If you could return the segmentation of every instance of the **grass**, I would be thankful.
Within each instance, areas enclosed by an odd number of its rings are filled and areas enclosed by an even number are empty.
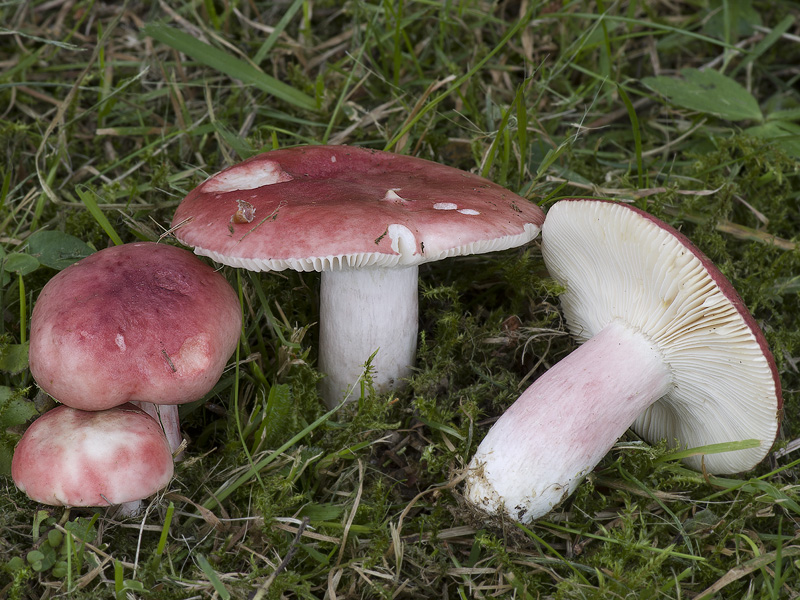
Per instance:
[[[7,474],[11,449],[30,418],[49,407],[27,372],[26,342],[31,310],[42,287],[64,264],[109,244],[162,238],[180,199],[211,173],[260,151],[303,143],[346,143],[416,155],[485,175],[547,208],[560,197],[591,194],[636,203],[685,232],[730,278],[763,328],[778,361],[785,402],[783,429],[774,453],[754,471],[737,477],[706,477],[682,467],[677,457],[626,435],[571,498],[550,515],[526,527],[486,520],[467,508],[458,477],[494,418],[536,377],[574,347],[557,310],[557,287],[548,279],[536,242],[512,252],[450,260],[422,267],[421,326],[417,368],[407,391],[389,398],[373,394],[367,377],[354,405],[326,414],[316,393],[317,274],[282,273],[259,277],[223,268],[243,300],[245,324],[237,356],[207,399],[181,408],[191,443],[171,485],[137,519],[119,520],[106,511],[41,507],[16,490],[6,474],[0,506],[0,597],[12,599],[81,598],[791,598],[800,596],[800,498],[796,447],[800,358],[800,93],[800,11],[794,2],[743,0],[593,2],[363,1],[200,1],[177,3],[11,0],[0,4],[0,142],[7,158],[0,168],[0,466]]]

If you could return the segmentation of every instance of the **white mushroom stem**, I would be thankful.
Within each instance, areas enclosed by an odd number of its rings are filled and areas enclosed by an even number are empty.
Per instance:
[[[569,495],[610,449],[616,441],[645,409],[668,392],[672,384],[672,375],[658,348],[644,336],[621,322],[614,321],[556,365],[529,387],[492,427],[478,448],[469,466],[466,495],[471,502],[490,514],[503,514],[524,524],[544,515]]]
[[[142,500],[135,500],[127,502],[117,505],[116,516],[124,518],[137,516],[140,512],[142,508]]]
[[[164,432],[175,460],[181,460],[184,453],[175,454],[180,447],[183,441],[180,425],[179,410],[177,405],[159,405],[149,402],[135,401],[131,403],[140,408],[155,420],[160,423]]]
[[[418,323],[418,266],[394,268],[369,268],[339,271],[326,271],[321,274],[319,368],[326,375],[321,384],[321,393],[328,407],[336,406],[361,377],[366,361],[377,351],[371,364],[374,370],[373,381],[377,391],[382,392],[399,388],[410,374],[416,352]],[[351,398],[358,398],[359,390],[353,388]]]
[[[179,460],[183,457],[183,453],[175,454],[180,447],[183,441],[180,425],[179,409],[178,405],[157,405],[158,419],[162,426],[175,460]]]

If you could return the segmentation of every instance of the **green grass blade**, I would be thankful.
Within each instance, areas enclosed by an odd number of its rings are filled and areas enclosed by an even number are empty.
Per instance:
[[[345,403],[341,403],[317,419],[295,435],[281,446],[264,458],[253,464],[250,469],[238,478],[231,484],[218,490],[211,499],[207,500],[203,505],[203,507],[210,510],[220,503],[232,493],[240,487],[249,481],[284,452],[293,446],[314,430],[332,417]]]
[[[89,212],[114,243],[116,245],[121,245],[123,242],[104,213],[103,213],[98,204],[94,193],[79,187],[74,189]]]
[[[589,585],[589,581],[574,565],[571,561],[569,561],[542,538],[535,533],[531,529],[520,523],[516,523],[515,525],[528,536],[543,547],[559,561],[571,568],[575,576],[582,580],[584,584]]]
[[[502,114],[501,122],[496,133],[493,141],[489,149],[481,174],[484,178],[488,177],[495,160],[499,147],[503,140],[504,136],[507,132],[507,128],[509,123],[509,119],[515,107],[513,104]]]
[[[283,15],[273,30],[261,46],[254,57],[253,62],[258,65],[260,64],[271,50],[291,20],[303,5],[306,0],[295,0],[285,11]]]
[[[755,63],[758,58],[762,56],[765,52],[778,42],[781,38],[795,23],[795,17],[791,15],[787,15],[764,36],[747,55],[731,72],[731,76],[735,75],[741,70],[746,68],[751,64]]]
[[[23,276],[19,272],[18,277],[20,309],[20,344],[22,345],[26,344],[27,338],[27,314],[26,295]]]
[[[701,446],[671,453],[658,458],[653,462],[656,464],[669,461],[681,460],[688,457],[700,455],[716,454],[726,452],[756,448],[760,446],[761,442],[757,438],[733,442],[726,442]]]
[[[528,24],[531,14],[530,10],[524,18],[520,19],[508,31],[494,48],[463,75],[455,80],[446,90],[434,98],[418,112],[416,116],[412,119],[393,136],[383,149],[389,152],[403,137],[407,133],[416,125],[423,116],[435,108],[440,103],[451,94],[460,88],[464,82],[468,80],[483,68],[489,60],[499,52],[522,28]]]
[[[230,593],[219,578],[216,572],[212,566],[202,554],[197,554],[197,562],[200,567],[208,578],[218,595],[224,600],[229,600],[231,597]]]
[[[707,562],[705,557],[674,551],[674,544],[663,547],[655,547],[642,543],[632,543],[631,547],[644,552],[650,552],[658,554],[665,554],[669,556],[686,560],[700,562]],[[627,543],[611,537],[600,535],[578,530],[574,528],[553,523],[547,523],[543,522],[542,526],[553,530],[598,540],[608,544],[620,545]]]
[[[642,146],[641,131],[636,111],[630,99],[625,91],[621,86],[617,86],[618,92],[627,110],[631,123],[634,140],[636,160],[637,164],[637,184],[640,189],[645,186],[642,153]]]
[[[115,596],[116,600],[124,600],[126,596],[125,594],[123,565],[117,560],[114,560],[113,564],[114,568]]]
[[[142,28],[145,34],[232,78],[254,86],[282,100],[299,108],[312,111],[317,109],[315,100],[310,96],[264,73],[252,65],[170,26],[152,23]]]
[[[172,501],[168,506],[162,527],[161,533],[155,554],[156,558],[156,568],[160,565],[168,539],[168,536],[175,507]]]
[[[640,26],[649,31],[659,31],[682,35],[693,40],[707,43],[727,49],[732,50],[736,50],[735,45],[720,40],[715,38],[679,27],[674,26],[649,20],[613,15],[606,13],[601,14],[583,13],[556,12],[548,15],[549,18],[556,19],[586,19],[594,21],[600,21],[605,20],[611,22],[616,22]]]

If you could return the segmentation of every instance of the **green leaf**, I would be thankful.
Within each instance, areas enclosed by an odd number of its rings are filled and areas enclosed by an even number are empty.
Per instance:
[[[293,423],[292,415],[294,407],[294,403],[289,386],[284,384],[280,384],[271,386],[267,400],[264,418],[261,425],[256,433],[253,445],[253,451],[261,447],[269,448],[279,443],[286,433],[291,431]]]
[[[142,30],[147,35],[189,56],[195,60],[219,71],[230,77],[255,86],[264,91],[297,107],[308,110],[315,111],[317,107],[314,99],[306,94],[268,75],[252,65],[227,53],[201,41],[190,35],[167,25],[151,23],[144,26]]]
[[[763,124],[745,129],[745,133],[764,139],[770,140],[778,146],[788,154],[794,157],[800,157],[800,125],[786,121],[774,120]]]
[[[322,504],[309,504],[304,506],[298,515],[299,518],[308,517],[310,521],[333,521],[339,518],[343,512],[344,508],[342,506],[328,503]]]
[[[18,373],[24,370],[28,367],[28,343],[22,344],[0,344],[0,371],[3,371],[14,374]]]
[[[42,264],[57,270],[61,270],[94,252],[92,248],[77,237],[58,231],[38,231],[30,236],[28,240],[28,252]]]
[[[763,116],[756,99],[739,83],[723,74],[713,70],[702,71],[688,68],[681,70],[682,79],[662,76],[643,78],[642,83],[665,97],[674,104],[683,108],[717,116],[732,121],[750,120],[763,121]]]
[[[792,109],[781,109],[770,112],[767,116],[767,121],[800,121],[800,108],[794,108]]]
[[[5,271],[18,273],[20,275],[24,276],[36,270],[40,265],[39,261],[31,255],[17,252],[14,252],[7,255],[4,260],[4,267]]]
[[[33,402],[24,397],[21,391],[16,391],[11,388],[4,386],[0,386],[0,428],[4,430],[10,427],[24,424],[38,414]]]

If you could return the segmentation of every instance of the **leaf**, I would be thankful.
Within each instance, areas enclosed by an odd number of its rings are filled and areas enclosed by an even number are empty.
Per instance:
[[[770,112],[767,116],[767,121],[776,121],[780,122],[795,121],[800,121],[800,108],[795,108],[791,109],[781,109]]]
[[[268,395],[263,422],[256,433],[252,451],[262,447],[270,448],[279,443],[284,436],[286,432],[292,431],[293,420],[292,415],[294,404],[289,386],[284,384],[278,384],[271,387]]]
[[[5,386],[0,386],[0,429],[4,430],[10,427],[24,424],[38,414],[33,402],[27,399],[21,392]]]
[[[38,231],[30,236],[28,240],[28,252],[42,264],[57,270],[61,270],[94,252],[92,248],[77,237],[58,231]]]
[[[0,344],[0,371],[3,371],[14,374],[18,373],[24,370],[28,367],[28,343],[23,344]]]
[[[763,116],[756,99],[739,83],[725,75],[713,70],[700,70],[688,68],[681,70],[682,79],[662,76],[643,78],[642,83],[665,97],[674,104],[683,108],[717,116],[731,121],[750,120],[763,121]]]
[[[29,274],[37,269],[40,265],[38,260],[28,254],[16,252],[13,252],[5,256],[4,263],[4,267],[5,271],[18,273],[18,274],[23,276]]]
[[[310,521],[333,521],[339,518],[343,512],[344,508],[342,506],[329,503],[322,503],[320,504],[308,504],[304,506],[298,514],[298,518],[308,517]]]
[[[197,61],[215,69],[230,77],[255,86],[264,91],[297,107],[312,111],[317,109],[315,100],[310,96],[270,76],[248,63],[212,46],[201,41],[190,35],[167,25],[153,23],[145,25],[142,29],[145,34],[187,55]]]
[[[28,400],[23,393],[4,386],[0,386],[0,474],[10,474],[14,447],[20,436],[6,430],[10,427],[22,425],[38,414],[32,401]]]
[[[745,129],[745,133],[764,139],[770,140],[788,154],[794,157],[800,157],[800,125],[786,121],[774,120],[763,124]]]

